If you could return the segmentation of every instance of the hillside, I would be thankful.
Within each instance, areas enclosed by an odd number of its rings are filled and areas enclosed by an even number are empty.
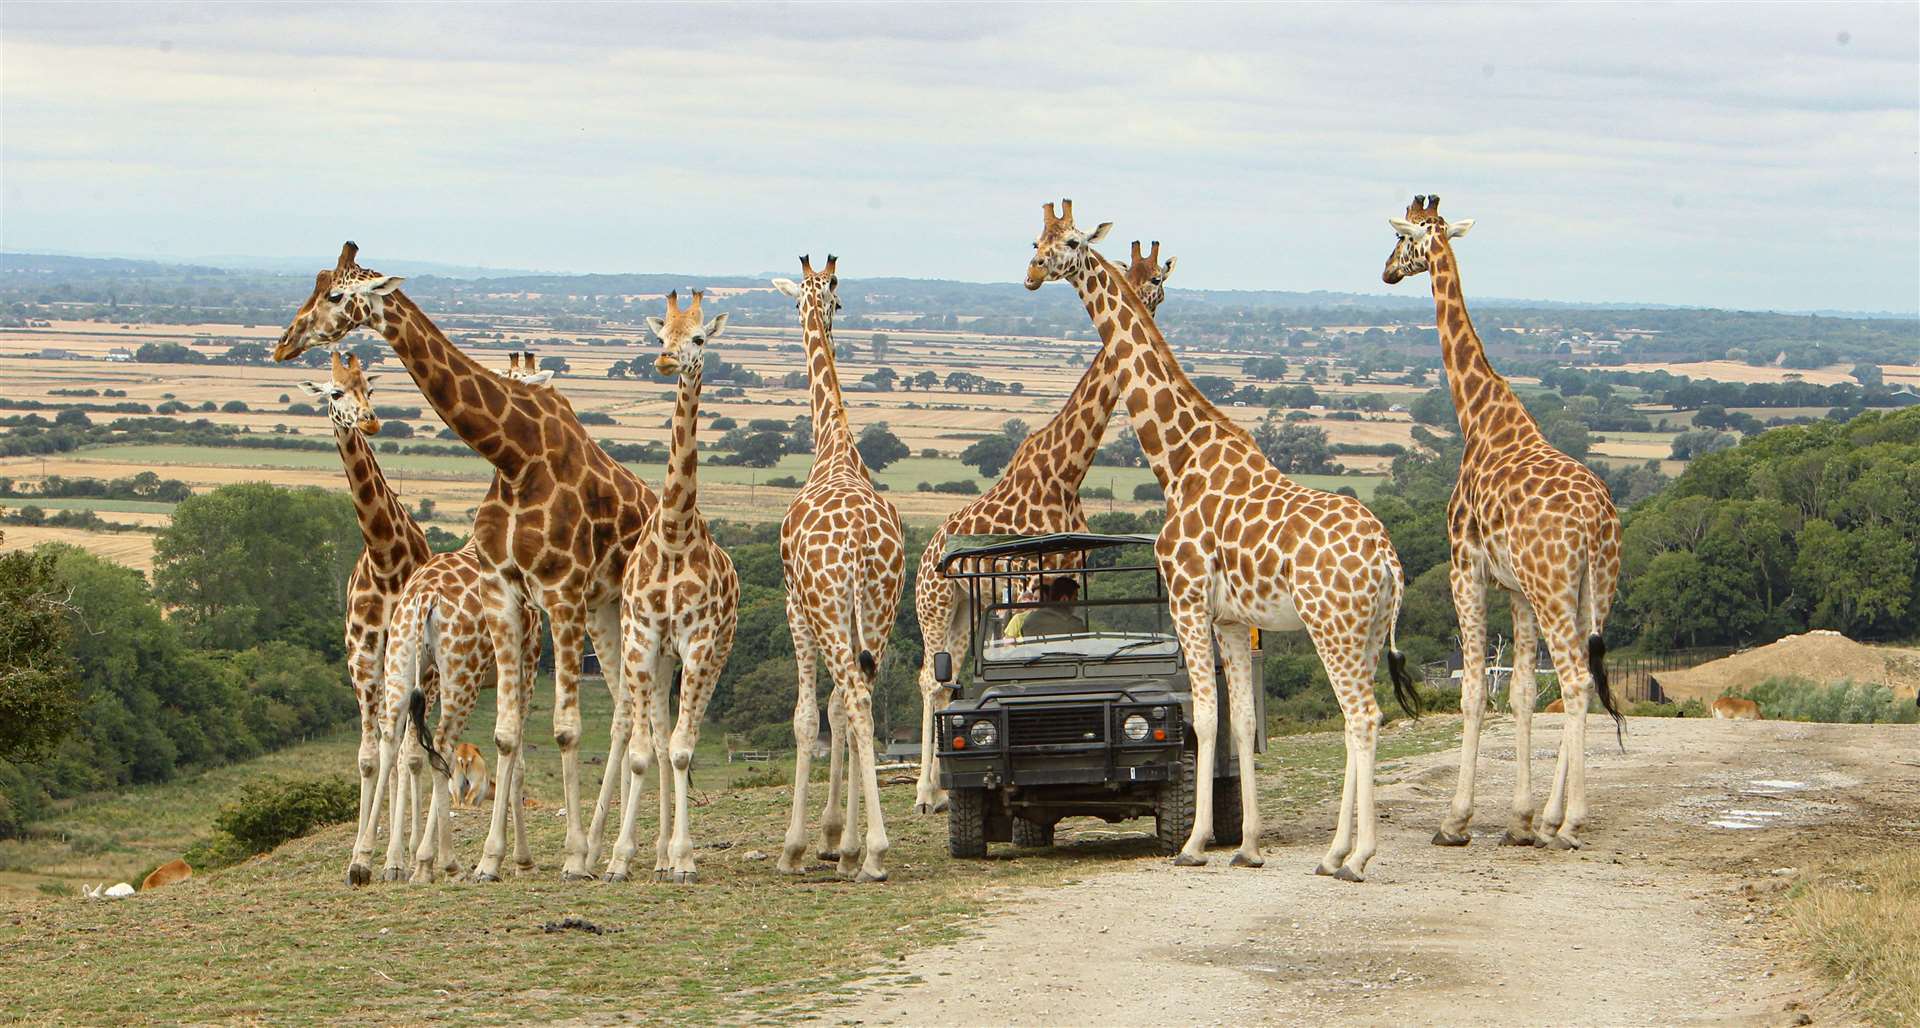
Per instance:
[[[1833,630],[1816,630],[1783,639],[1685,670],[1660,674],[1657,679],[1663,690],[1676,702],[1691,699],[1710,701],[1727,692],[1751,687],[1769,678],[1785,676],[1805,678],[1821,684],[1844,680],[1889,686],[1898,698],[1913,698],[1920,689],[1920,649],[1869,645],[1852,640]]]

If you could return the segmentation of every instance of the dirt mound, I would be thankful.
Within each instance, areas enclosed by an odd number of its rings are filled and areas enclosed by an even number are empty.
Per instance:
[[[1748,687],[1774,676],[1799,676],[1823,683],[1845,679],[1889,686],[1899,697],[1913,697],[1920,686],[1920,650],[1862,644],[1833,631],[1819,630],[1789,637],[1683,671],[1663,673],[1657,676],[1660,685],[1670,698],[1711,700],[1729,690]]]

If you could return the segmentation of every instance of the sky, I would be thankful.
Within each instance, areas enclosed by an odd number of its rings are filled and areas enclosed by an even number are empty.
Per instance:
[[[839,253],[842,273],[1011,282],[1022,274],[1045,200],[1072,196],[1081,222],[1114,221],[1110,255],[1134,238],[1163,240],[1187,288],[1388,291],[1378,276],[1393,240],[1386,222],[1416,193],[1439,192],[1444,216],[1477,219],[1459,250],[1468,295],[1764,309],[1920,310],[1920,4],[1605,6],[710,5],[0,4],[0,249],[176,258],[229,255],[329,258],[350,237],[373,268],[382,257],[571,272],[791,273],[799,253]]]

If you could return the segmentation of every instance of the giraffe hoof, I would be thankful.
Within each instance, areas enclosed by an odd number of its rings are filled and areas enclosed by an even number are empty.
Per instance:
[[[536,863],[531,859],[516,863],[516,869],[522,873],[536,871]]]
[[[870,872],[863,869],[857,875],[854,880],[858,883],[884,883],[889,879],[886,871]]]
[[[1454,835],[1442,829],[1436,832],[1431,841],[1434,846],[1457,847],[1463,847],[1470,844],[1470,836],[1464,832]]]
[[[563,871],[561,877],[562,881],[592,881],[596,880],[596,875],[590,872],[584,872]]]
[[[1531,847],[1537,844],[1537,838],[1531,832],[1521,833],[1510,830],[1503,835],[1500,845],[1505,846]]]
[[[1557,851],[1568,851],[1580,849],[1582,844],[1579,840],[1571,836],[1555,834],[1546,841],[1546,848]]]
[[[1172,862],[1174,866],[1187,867],[1203,867],[1207,865],[1207,861],[1204,855],[1195,856],[1182,851],[1174,856]]]
[[[387,867],[383,869],[382,876],[382,881],[395,882],[400,881],[403,877],[405,873],[403,868],[397,867]]]
[[[695,884],[698,878],[697,871],[673,871],[670,875],[670,879],[673,883],[682,885]]]
[[[629,875],[624,872],[608,872],[604,877],[604,881],[608,883],[619,883],[628,881]]]
[[[371,880],[371,870],[367,865],[357,863],[350,866],[347,876],[347,884],[354,887],[368,885]]]
[[[672,873],[670,869],[664,868],[656,868],[653,873],[654,880],[658,882],[663,882],[668,881]]]
[[[486,883],[491,882],[497,883],[501,881],[500,875],[493,873],[477,869],[470,876],[470,880],[474,882]]]
[[[817,853],[817,857],[821,862],[837,863],[840,859],[840,855],[838,851],[834,850],[822,849]]]
[[[1332,876],[1338,880],[1357,883],[1364,881],[1364,875],[1354,871],[1350,867],[1343,866],[1335,871]]]
[[[1316,864],[1312,870],[1312,874],[1319,876],[1331,876],[1335,874],[1335,871],[1330,869],[1323,863],[1321,864]]]
[[[1264,866],[1264,859],[1256,855],[1248,855],[1236,851],[1229,862],[1229,866],[1234,867],[1260,868]]]

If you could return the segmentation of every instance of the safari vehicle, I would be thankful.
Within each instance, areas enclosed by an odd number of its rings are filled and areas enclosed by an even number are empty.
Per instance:
[[[1091,816],[1113,823],[1151,815],[1161,849],[1175,853],[1191,833],[1195,811],[1196,753],[1187,667],[1171,624],[1165,589],[1152,554],[1153,536],[1055,534],[1035,537],[977,536],[950,539],[939,563],[942,572],[966,585],[973,620],[964,681],[955,682],[956,654],[934,654],[935,677],[958,695],[934,716],[941,786],[949,791],[949,852],[959,858],[982,858],[990,841],[1048,847],[1061,818]],[[1224,679],[1217,679],[1220,691],[1217,761],[1213,768],[1216,842],[1239,844],[1242,820],[1237,755],[1227,723]],[[1265,749],[1264,698],[1256,683],[1258,737],[1256,750]],[[1260,650],[1256,632],[1254,682],[1260,682]]]

